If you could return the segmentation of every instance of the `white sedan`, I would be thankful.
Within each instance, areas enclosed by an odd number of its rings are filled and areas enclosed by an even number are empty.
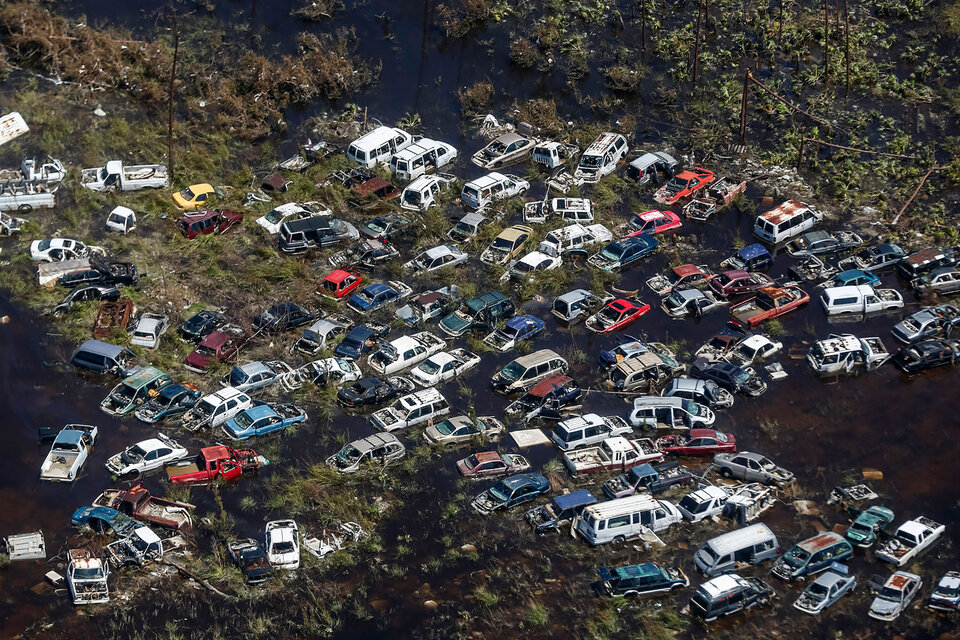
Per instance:
[[[119,477],[134,474],[139,474],[161,468],[166,464],[179,460],[187,455],[187,449],[169,437],[159,432],[156,437],[142,441],[109,458],[105,466],[113,474]]]
[[[265,547],[268,560],[274,567],[294,571],[299,568],[300,560],[300,543],[298,526],[294,520],[280,520],[266,523],[265,540]]]
[[[403,265],[404,270],[416,273],[428,273],[442,268],[455,266],[466,261],[468,257],[457,245],[440,245],[420,253],[413,259]]]
[[[105,255],[106,251],[102,247],[94,246],[88,246],[79,241],[65,238],[52,238],[54,239],[32,241],[30,248],[31,257],[34,261],[45,262],[56,262],[87,257],[92,254]]]
[[[332,216],[332,211],[325,205],[319,202],[307,202],[305,203],[288,203],[280,205],[255,221],[271,235],[276,235],[284,223],[288,221],[317,216]]]
[[[450,351],[444,351],[431,356],[417,367],[411,371],[411,376],[420,384],[427,388],[459,376],[480,363],[480,356],[461,348]]]
[[[160,340],[160,336],[165,332],[169,324],[169,316],[163,315],[144,313],[139,319],[133,330],[130,342],[134,345],[141,346],[151,349],[155,348]]]

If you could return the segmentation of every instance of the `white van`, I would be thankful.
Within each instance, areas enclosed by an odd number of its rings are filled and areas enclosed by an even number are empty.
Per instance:
[[[592,201],[588,198],[553,198],[555,199],[529,202],[524,205],[523,218],[525,222],[534,223],[543,223],[550,217],[559,217],[564,220],[583,223],[593,222]]]
[[[775,559],[780,553],[779,543],[774,533],[764,524],[759,523],[717,536],[709,540],[700,547],[695,554],[695,563],[698,571],[708,577],[734,572],[739,563],[758,564],[764,560]]]
[[[603,225],[597,224],[586,227],[579,223],[575,223],[549,232],[541,242],[538,248],[540,252],[553,257],[557,257],[572,252],[577,252],[586,256],[588,246],[595,243],[607,243],[613,240],[613,233]]]
[[[625,137],[618,133],[606,132],[601,134],[587,149],[580,158],[574,177],[581,182],[592,183],[598,182],[601,178],[615,171],[619,161],[625,157],[629,149]]]
[[[346,152],[347,158],[368,168],[372,168],[379,163],[387,164],[394,154],[412,144],[413,138],[409,133],[397,128],[380,126],[350,143]]]
[[[760,215],[756,219],[753,232],[759,238],[771,244],[776,245],[807,231],[817,224],[822,219],[823,214],[806,203],[795,200],[789,200]]]
[[[401,180],[412,180],[420,176],[437,170],[453,161],[457,156],[457,151],[453,146],[446,143],[426,138],[421,139],[407,146],[394,154],[390,160],[390,166],[393,173]]]
[[[400,206],[406,210],[425,212],[431,207],[437,205],[442,191],[446,189],[456,178],[451,174],[439,174],[435,175],[422,175],[411,182],[403,191],[400,198]]]
[[[495,201],[521,195],[530,187],[529,182],[513,174],[503,174],[496,172],[491,173],[469,182],[464,185],[461,192],[461,201],[468,207],[479,210]]]
[[[621,542],[640,536],[646,531],[659,532],[682,520],[681,512],[672,503],[662,500],[658,500],[647,494],[640,494],[608,501],[587,507],[582,513],[576,525],[576,532],[592,545]]]
[[[902,308],[904,304],[902,296],[899,292],[893,289],[875,289],[869,285],[855,285],[853,286],[830,287],[823,290],[820,295],[820,302],[828,316],[857,316],[864,315]]]

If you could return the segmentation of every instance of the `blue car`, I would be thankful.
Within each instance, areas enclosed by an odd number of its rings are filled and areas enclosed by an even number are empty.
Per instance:
[[[773,257],[767,248],[761,244],[757,243],[742,248],[729,258],[721,263],[721,266],[727,269],[750,271],[760,271],[769,268],[773,263]]]
[[[376,283],[366,286],[361,292],[354,295],[349,299],[347,306],[356,312],[362,315],[368,314],[400,300],[411,293],[410,287],[397,281],[393,281],[386,283]]]
[[[100,533],[105,533],[111,530],[121,536],[140,526],[134,519],[114,509],[101,506],[89,506],[79,508],[73,513],[71,520],[72,526],[83,527],[87,526]]]
[[[155,396],[140,406],[135,413],[136,417],[143,422],[153,424],[170,417],[182,414],[193,407],[203,394],[197,387],[187,383],[180,383],[166,386]]]
[[[471,505],[479,514],[486,515],[496,510],[507,509],[520,504],[531,501],[550,490],[550,484],[546,477],[538,473],[520,473],[501,480],[484,492],[474,498]]]
[[[545,321],[533,315],[523,315],[511,318],[504,323],[504,325],[484,338],[483,342],[498,351],[504,352],[514,347],[521,341],[530,339],[545,329]]]
[[[627,269],[646,256],[654,252],[658,246],[658,241],[650,235],[644,234],[638,236],[628,237],[609,244],[599,252],[590,257],[587,264],[608,271],[617,271]]]
[[[856,286],[863,285],[877,286],[880,282],[880,278],[869,270],[854,269],[850,269],[837,274],[824,284],[824,287]]]
[[[600,365],[606,368],[612,367],[623,361],[642,355],[651,351],[650,347],[632,335],[624,335],[624,340],[611,349],[603,350],[599,353],[598,361]]]
[[[376,348],[380,340],[389,333],[389,326],[365,323],[353,328],[336,347],[334,351],[335,356],[351,360],[359,359],[364,354],[370,352]]]
[[[302,409],[291,404],[284,404],[268,405],[264,404],[252,407],[227,420],[223,425],[223,429],[227,436],[236,440],[243,440],[257,436],[263,436],[285,430],[291,426],[306,420],[306,414]]]

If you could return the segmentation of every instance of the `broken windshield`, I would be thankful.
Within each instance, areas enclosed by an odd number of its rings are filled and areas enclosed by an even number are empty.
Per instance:
[[[338,460],[345,464],[351,464],[359,460],[362,456],[361,452],[351,444],[348,444],[339,451],[336,455]]]
[[[794,568],[800,568],[805,566],[810,557],[810,553],[799,547],[794,547],[784,555],[782,559],[784,563]]]
[[[603,156],[593,155],[584,155],[581,159],[579,165],[584,168],[598,168],[602,166],[603,160]]]
[[[623,249],[617,245],[610,245],[601,250],[601,256],[612,262],[619,262]]]

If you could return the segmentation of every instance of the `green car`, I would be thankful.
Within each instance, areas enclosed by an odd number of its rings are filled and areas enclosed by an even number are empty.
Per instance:
[[[883,529],[893,522],[895,516],[891,509],[881,506],[873,506],[861,512],[847,530],[846,537],[850,542],[859,547],[867,548],[873,545],[876,540],[877,532]]]
[[[146,367],[127,377],[113,389],[101,403],[101,410],[112,415],[125,415],[134,411],[137,407],[151,399],[163,389],[173,383],[171,377],[167,374],[154,367]]]

